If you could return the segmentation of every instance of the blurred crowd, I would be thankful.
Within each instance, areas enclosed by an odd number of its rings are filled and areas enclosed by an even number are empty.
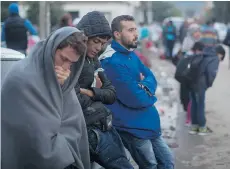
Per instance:
[[[60,24],[52,28],[51,34],[44,41],[39,42],[38,31],[29,20],[20,17],[17,3],[12,3],[9,7],[9,16],[2,26],[2,40],[6,47],[23,53],[27,56],[12,67],[4,80],[2,87],[2,115],[3,123],[2,127],[3,139],[3,168],[29,168],[91,169],[91,162],[96,162],[105,168],[134,169],[126,155],[125,148],[129,151],[139,168],[150,168],[173,169],[175,165],[174,155],[162,136],[160,117],[155,104],[157,100],[156,92],[157,88],[157,80],[150,68],[159,65],[151,65],[151,58],[156,56],[162,59],[166,59],[176,66],[175,78],[181,85],[180,91],[181,101],[187,117],[185,123],[189,128],[189,133],[203,136],[213,132],[206,124],[205,107],[205,93],[212,86],[217,74],[220,62],[224,60],[226,54],[222,43],[230,47],[230,31],[227,31],[223,39],[216,28],[217,24],[214,19],[200,25],[197,20],[186,20],[167,18],[161,23],[155,23],[148,26],[141,22],[137,27],[134,16],[122,15],[115,17],[110,25],[104,14],[98,11],[90,11],[79,20],[73,23],[71,15],[67,13],[60,20]]]
[[[168,19],[164,20],[159,38],[155,41],[153,37],[154,31],[149,27],[140,24],[140,43],[142,52],[146,57],[148,59],[150,55],[154,57],[153,51],[158,51],[157,53],[161,59],[166,59],[173,63],[176,67],[175,79],[180,83],[180,96],[181,102],[186,113],[186,120],[185,125],[190,126],[189,133],[194,134],[205,135],[211,132],[211,129],[206,125],[205,110],[205,94],[208,88],[212,86],[218,71],[219,63],[224,60],[226,53],[223,45],[230,46],[230,39],[229,29],[221,23],[217,23],[214,19],[206,21],[206,23],[200,24],[197,20],[191,19],[183,21],[180,20],[181,24],[178,24],[178,20]],[[229,66],[230,64],[230,56],[229,59]],[[221,30],[218,28],[222,26]],[[175,25],[174,21],[177,22]]]

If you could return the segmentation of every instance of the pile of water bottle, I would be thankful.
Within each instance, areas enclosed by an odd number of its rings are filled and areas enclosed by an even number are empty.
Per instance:
[[[173,64],[168,61],[162,60],[157,59],[159,58],[153,58],[152,63],[152,67],[151,69],[157,79],[158,85],[156,92],[157,101],[155,105],[158,110],[160,116],[161,122],[162,134],[165,139],[168,143],[170,145],[175,143],[176,139],[176,129],[177,125],[178,115],[181,109],[181,105],[179,97],[179,86],[178,82],[174,79],[175,68]]]

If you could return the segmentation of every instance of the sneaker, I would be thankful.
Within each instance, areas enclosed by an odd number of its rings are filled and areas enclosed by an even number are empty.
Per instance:
[[[192,134],[193,135],[198,133],[199,128],[196,126],[192,125],[189,130],[189,134]]]
[[[186,121],[185,124],[186,127],[190,127],[191,126],[191,122]]]
[[[212,131],[207,127],[199,127],[198,135],[203,136],[210,134]]]

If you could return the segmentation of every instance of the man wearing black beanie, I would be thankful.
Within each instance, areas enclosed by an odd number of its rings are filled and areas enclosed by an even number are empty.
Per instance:
[[[104,104],[113,104],[116,99],[116,94],[115,89],[111,82],[107,78],[101,67],[100,63],[98,59],[98,54],[103,48],[111,37],[111,31],[110,26],[108,22],[103,13],[97,11],[93,11],[86,14],[80,21],[76,26],[78,29],[83,31],[88,38],[87,47],[86,59],[78,82],[75,87],[75,90],[82,108],[84,115],[87,127],[90,152],[92,162],[94,161],[98,163],[102,166],[107,169],[133,169],[133,166],[129,162],[127,158],[123,144],[117,132],[112,125],[112,115],[110,110],[106,108]]]

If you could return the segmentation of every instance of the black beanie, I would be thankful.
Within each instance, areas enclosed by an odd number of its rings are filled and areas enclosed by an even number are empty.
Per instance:
[[[111,29],[109,23],[105,17],[104,14],[98,11],[92,11],[94,12],[90,12],[83,16],[81,20],[79,22],[76,27],[80,30],[83,30],[86,36],[88,37],[101,36],[99,35],[111,37]]]

